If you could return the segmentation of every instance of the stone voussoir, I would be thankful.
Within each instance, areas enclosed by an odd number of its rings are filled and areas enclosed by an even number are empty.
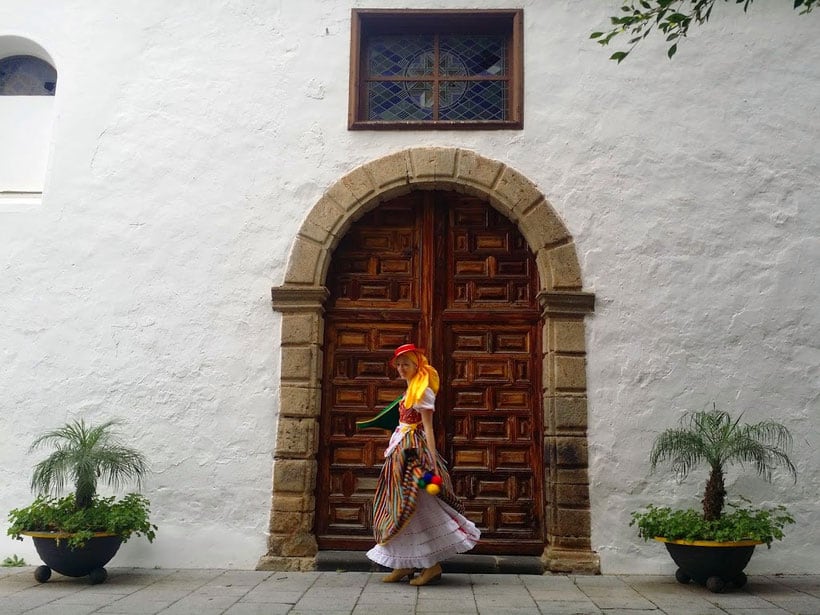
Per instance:
[[[323,195],[310,211],[299,233],[321,244],[327,243],[328,235],[332,234],[341,227],[341,222],[345,217],[346,212],[343,207],[327,195]]]
[[[410,164],[407,151],[402,151],[384,157],[370,163],[365,167],[375,185],[376,189],[381,190],[400,184],[404,184],[408,183],[411,175]]]
[[[317,267],[322,256],[323,245],[299,234],[294,242],[289,259],[287,271],[285,275],[285,283],[296,285],[318,285]]]
[[[344,176],[341,181],[348,189],[358,203],[362,203],[364,201],[375,192],[375,188],[372,178],[367,168],[376,163],[370,163],[372,164],[359,167]]]
[[[456,150],[449,148],[442,148],[428,147],[426,148],[415,148],[410,151],[410,159],[413,178],[426,180],[442,178],[453,178],[455,174],[456,154]]]
[[[469,150],[459,150],[458,154],[457,171],[456,177],[462,181],[478,185],[488,189],[492,188],[505,166],[500,162],[485,158]]]
[[[575,289],[580,290],[581,286],[581,278],[580,269],[574,243],[569,243],[558,246],[549,250],[549,264],[551,273],[552,289]]]
[[[546,201],[542,200],[528,210],[519,214],[519,228],[533,250],[537,251],[545,247],[567,242],[570,237],[568,231],[548,205]]]
[[[506,202],[510,211],[518,213],[528,210],[545,197],[535,184],[513,169],[505,166],[496,186],[496,190],[498,198]]]

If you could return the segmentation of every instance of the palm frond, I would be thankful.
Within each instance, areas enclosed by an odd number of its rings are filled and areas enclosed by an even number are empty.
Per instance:
[[[759,440],[779,449],[786,451],[791,450],[793,443],[792,437],[788,429],[783,425],[774,421],[764,421],[758,423],[745,426],[744,432],[747,437]]]
[[[111,437],[110,431],[111,427],[118,425],[122,422],[116,419],[106,421],[96,426],[88,426],[83,419],[78,419],[40,435],[33,442],[30,447],[30,452],[46,446],[58,447],[69,443],[78,448],[84,448],[94,443],[102,437]]]
[[[757,424],[745,425],[739,428],[726,452],[728,461],[737,461],[743,464],[747,463],[753,466],[759,475],[767,481],[771,481],[773,469],[783,466],[796,482],[796,469],[788,456],[793,442],[790,433],[783,425],[770,421],[766,421]]]
[[[742,412],[736,419],[727,412],[717,409],[714,405],[711,410],[685,413],[681,418],[679,427],[665,430],[657,436],[650,454],[650,464],[653,471],[661,462],[668,462],[682,480],[698,463],[706,462],[711,469],[704,501],[704,510],[710,505],[712,514],[719,516],[725,493],[723,486],[724,468],[732,463],[750,464],[766,480],[771,481],[773,470],[777,467],[784,467],[796,481],[796,468],[788,457],[793,442],[789,430],[783,425],[771,420],[753,424],[742,423]],[[713,492],[710,497],[710,487]]]
[[[670,429],[663,432],[657,437],[650,455],[650,465],[653,470],[661,463],[668,461],[673,471],[682,479],[686,477],[693,467],[706,459],[708,452],[707,444],[699,433],[680,428],[682,429]]]
[[[31,482],[31,489],[40,495],[46,495],[50,493],[56,494],[62,491],[68,478],[72,472],[72,457],[70,452],[62,448],[58,448],[55,452],[35,466]]]
[[[125,484],[133,481],[140,485],[143,477],[148,471],[148,465],[142,454],[128,447],[111,444],[106,448],[99,451],[96,460],[96,465],[100,478],[113,487],[118,489]]]
[[[110,420],[97,425],[88,425],[80,418],[61,427],[47,432],[36,438],[30,448],[34,450],[48,446],[55,449],[48,457],[36,465],[32,479],[32,489],[43,494],[50,493],[59,494],[70,480],[74,487],[78,505],[83,506],[95,496],[98,479],[116,488],[121,488],[126,482],[136,481],[139,486],[142,478],[149,470],[142,453],[119,443],[112,428],[120,423],[116,420]]]

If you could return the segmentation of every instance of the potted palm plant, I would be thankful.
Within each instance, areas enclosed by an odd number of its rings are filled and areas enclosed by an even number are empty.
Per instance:
[[[115,554],[121,544],[133,535],[145,535],[149,542],[154,540],[156,527],[148,520],[149,502],[142,494],[130,493],[118,500],[114,497],[100,497],[97,492],[98,480],[116,489],[133,480],[139,486],[148,469],[144,456],[136,450],[121,443],[114,432],[117,421],[111,420],[95,426],[80,419],[40,435],[30,447],[30,452],[45,447],[53,448],[52,452],[35,466],[30,487],[38,496],[28,507],[10,510],[8,535],[21,540],[23,535],[32,537],[38,553],[45,564],[35,569],[35,577],[40,583],[50,579],[52,569],[67,576],[78,577],[88,575],[93,583],[101,583],[108,577],[104,567]],[[63,497],[56,497],[69,482],[73,485],[73,492]]]
[[[657,436],[650,455],[650,464],[653,471],[661,463],[668,462],[682,481],[697,465],[706,464],[710,470],[702,500],[702,511],[680,510],[650,505],[645,510],[633,512],[631,525],[637,525],[640,536],[647,540],[651,538],[663,542],[678,567],[675,578],[683,584],[693,580],[708,587],[711,591],[720,592],[731,582],[738,587],[743,586],[747,579],[743,570],[750,559],[756,545],[765,543],[770,547],[773,540],[782,539],[784,525],[795,522],[783,506],[768,508],[752,508],[747,504],[730,504],[731,512],[726,512],[725,468],[734,463],[751,465],[761,477],[770,482],[774,468],[783,467],[796,482],[796,469],[789,457],[792,441],[790,433],[784,425],[771,420],[748,424],[713,406],[711,410],[685,413],[678,427],[666,430]]]

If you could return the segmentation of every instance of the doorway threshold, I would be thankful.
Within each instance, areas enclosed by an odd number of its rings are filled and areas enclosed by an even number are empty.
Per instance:
[[[444,573],[544,575],[545,571],[544,565],[539,556],[485,555],[460,554],[447,559],[441,563]],[[368,559],[363,551],[324,550],[318,552],[315,560],[317,571],[384,571],[389,570]]]

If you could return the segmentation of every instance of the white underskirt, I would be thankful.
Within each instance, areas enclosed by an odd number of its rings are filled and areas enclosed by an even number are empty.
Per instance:
[[[367,552],[367,556],[373,561],[388,568],[427,568],[458,553],[469,551],[476,545],[480,537],[480,532],[472,522],[438,498],[421,490],[416,510],[407,525],[395,536],[384,545],[377,545]]]

